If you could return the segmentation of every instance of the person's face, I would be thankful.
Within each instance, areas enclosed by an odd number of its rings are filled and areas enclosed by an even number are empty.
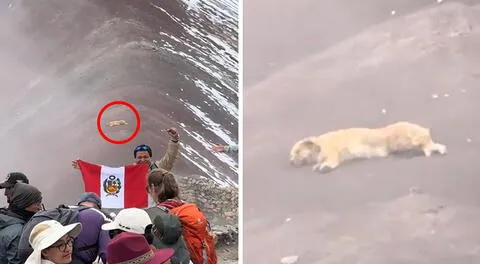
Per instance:
[[[26,211],[35,213],[41,211],[43,208],[41,200],[40,202],[36,203],[33,204],[25,208]]]
[[[124,231],[119,229],[112,229],[114,230],[109,230],[109,235],[110,239],[112,239],[121,233],[125,232]]]
[[[149,194],[155,202],[158,202],[158,196],[159,192],[158,192],[157,188],[156,188],[152,185],[148,185],[146,189]]]
[[[41,252],[44,257],[52,262],[59,264],[66,264],[71,262],[72,258],[73,238],[72,238],[67,235],[65,235],[59,240],[51,246]]]
[[[135,157],[137,165],[138,164],[146,164],[150,165],[151,161],[151,158],[148,152],[149,151],[139,151],[136,153],[136,157]]]
[[[11,187],[9,188],[5,188],[4,190],[4,194],[6,197],[8,203],[10,203],[11,195],[12,188]]]
[[[88,201],[86,201],[79,204],[82,206],[83,206],[91,208],[99,209],[97,205],[95,203]]]

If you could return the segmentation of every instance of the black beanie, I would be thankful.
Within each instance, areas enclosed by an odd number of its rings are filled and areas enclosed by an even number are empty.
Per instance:
[[[101,200],[97,194],[90,192],[85,192],[80,198],[77,205],[79,205],[84,202],[90,202],[96,205],[98,209],[101,209],[102,207]]]
[[[20,182],[13,187],[11,194],[10,204],[20,209],[24,209],[33,204],[42,202],[42,193],[35,187],[31,185]]]

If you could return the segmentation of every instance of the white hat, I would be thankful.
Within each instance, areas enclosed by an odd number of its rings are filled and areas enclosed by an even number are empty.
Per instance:
[[[110,230],[119,229],[128,232],[140,234],[144,234],[147,226],[153,224],[148,214],[145,210],[137,208],[127,208],[122,210],[121,210],[115,218],[113,222],[107,223],[102,225],[102,230]]]
[[[42,250],[46,249],[54,244],[64,236],[68,234],[71,237],[77,237],[80,233],[82,229],[82,225],[80,223],[76,223],[64,226],[57,221],[53,220],[46,220],[35,225],[30,234],[29,238],[29,242],[32,247],[34,251],[28,258],[24,264],[36,264],[41,262],[41,254]]]

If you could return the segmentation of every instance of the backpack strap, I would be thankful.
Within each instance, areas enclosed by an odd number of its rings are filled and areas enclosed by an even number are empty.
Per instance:
[[[211,225],[206,216],[204,212],[197,206],[196,206],[199,211],[202,212],[203,215],[204,213],[207,225],[207,231],[210,233],[212,229],[211,230]]]
[[[80,252],[89,250],[93,249],[97,249],[98,245],[98,243],[96,243],[94,244],[81,247],[75,249],[76,252]]]
[[[160,205],[155,206],[166,213],[169,213],[169,210],[166,206]]]
[[[149,168],[150,170],[157,169],[159,168],[156,163],[157,162],[152,162]]]

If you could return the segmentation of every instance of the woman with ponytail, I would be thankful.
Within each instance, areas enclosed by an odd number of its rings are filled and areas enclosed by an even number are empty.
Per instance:
[[[216,255],[214,238],[210,233],[210,226],[208,221],[203,213],[195,204],[186,202],[180,199],[179,187],[173,174],[166,170],[158,168],[150,171],[147,182],[148,182],[147,190],[157,204],[156,209],[158,210],[154,213],[152,208],[149,213],[151,217],[159,214],[158,209],[164,212],[177,217],[182,226],[180,238],[183,237],[184,242],[189,253],[192,264],[217,264],[217,255]],[[167,232],[170,232],[164,226],[169,226],[158,219],[151,219],[154,223],[153,231],[159,240],[165,242],[165,238],[168,237]],[[179,250],[175,249],[176,253]]]

